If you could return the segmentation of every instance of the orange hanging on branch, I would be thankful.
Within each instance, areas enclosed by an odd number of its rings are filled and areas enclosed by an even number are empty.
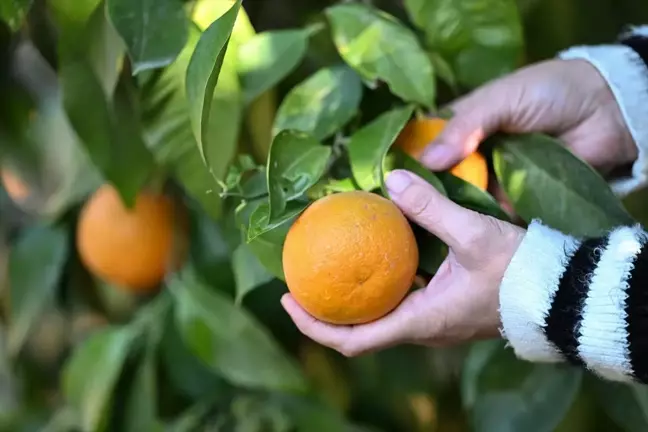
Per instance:
[[[412,157],[416,159],[420,159],[426,147],[434,141],[439,135],[447,123],[447,120],[436,117],[424,118],[410,120],[400,134],[396,141],[395,145]],[[483,190],[486,190],[488,186],[488,167],[485,159],[479,152],[474,152],[466,157],[463,161],[451,168],[450,172],[454,175],[466,181]]]
[[[178,226],[177,213],[173,202],[169,197],[146,192],[139,193],[133,208],[129,209],[125,207],[117,191],[111,186],[105,185],[98,190],[85,205],[80,215],[77,230],[77,247],[82,261],[91,272],[106,281],[134,292],[143,293],[149,292],[161,282],[168,270],[175,268],[182,254],[178,253],[175,240]]]

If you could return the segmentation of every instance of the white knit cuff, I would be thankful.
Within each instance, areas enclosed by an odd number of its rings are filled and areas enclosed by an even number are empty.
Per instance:
[[[583,59],[591,63],[606,80],[614,95],[629,130],[638,148],[638,158],[632,166],[632,177],[616,180],[611,183],[613,190],[620,195],[625,195],[647,184],[648,178],[648,69],[639,55],[632,49],[623,45],[601,45],[599,46],[583,46],[573,47],[560,53],[559,57],[563,59]],[[644,34],[648,36],[648,26],[631,29],[632,34]]]
[[[645,383],[648,379],[648,366],[644,355],[646,312],[644,277],[637,275],[638,280],[633,280],[632,273],[638,265],[642,273],[648,264],[645,247],[648,236],[639,226],[617,228],[602,237],[581,241],[544,226],[533,220],[526,235],[507,269],[500,288],[500,315],[502,323],[502,334],[520,358],[536,362],[556,362],[565,360],[582,365],[596,374],[610,380],[630,382],[638,379]]]
[[[544,332],[544,326],[569,255],[578,247],[578,242],[573,238],[562,234],[534,221],[529,225],[528,230],[506,271],[500,287],[500,314],[502,325],[502,335],[513,348],[517,356],[525,360],[541,362],[557,362],[563,360],[559,352],[547,338]]]

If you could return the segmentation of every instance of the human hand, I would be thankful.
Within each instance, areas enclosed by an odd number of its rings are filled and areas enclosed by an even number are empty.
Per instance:
[[[444,170],[456,164],[476,149],[483,139],[494,132],[523,133],[536,132],[549,134],[557,137],[578,156],[603,172],[633,162],[637,157],[637,149],[612,92],[604,79],[590,63],[584,60],[550,60],[526,67],[482,87],[452,103],[449,108],[455,113],[438,138],[428,146],[421,159],[422,163],[432,170]]]
[[[410,293],[397,308],[384,317],[370,323],[352,326],[340,326],[324,323],[311,316],[287,293],[282,299],[282,305],[302,333],[319,343],[337,350],[347,356],[353,356],[404,343],[412,343],[433,346],[451,345],[475,339],[497,337],[499,333],[499,287],[505,271],[526,231],[518,227],[461,207],[440,194],[429,184],[407,171],[397,170],[388,175],[386,184],[392,199],[410,219],[438,237],[449,246],[449,254],[428,286]]]

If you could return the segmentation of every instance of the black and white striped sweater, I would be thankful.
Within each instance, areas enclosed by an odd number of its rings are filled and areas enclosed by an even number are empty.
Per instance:
[[[500,288],[500,312],[502,324],[502,334],[520,358],[538,362],[569,362],[584,367],[609,380],[648,382],[648,232],[638,226],[617,228],[601,238],[577,239],[546,227],[539,221],[533,221],[506,272]],[[575,47],[560,54],[563,59],[580,58],[591,62],[606,80],[613,92],[638,149],[638,158],[633,167],[631,177],[614,182],[611,187],[622,195],[648,184],[648,26],[631,29],[621,37],[618,45]]]

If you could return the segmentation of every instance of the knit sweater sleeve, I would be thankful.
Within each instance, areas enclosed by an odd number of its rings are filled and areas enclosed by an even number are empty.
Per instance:
[[[613,93],[619,105],[625,121],[638,149],[638,158],[633,165],[630,177],[619,179],[613,182],[612,186],[617,194],[624,195],[648,184],[648,26],[641,26],[631,28],[620,36],[617,44],[589,46],[577,46],[560,53],[559,57],[565,59],[583,59],[590,62],[601,74],[607,82]]]
[[[506,271],[500,289],[500,313],[502,324],[502,334],[520,358],[536,362],[567,362],[587,368],[607,380],[648,383],[648,234],[638,226],[618,228],[601,237],[578,239],[549,228],[534,220]]]

